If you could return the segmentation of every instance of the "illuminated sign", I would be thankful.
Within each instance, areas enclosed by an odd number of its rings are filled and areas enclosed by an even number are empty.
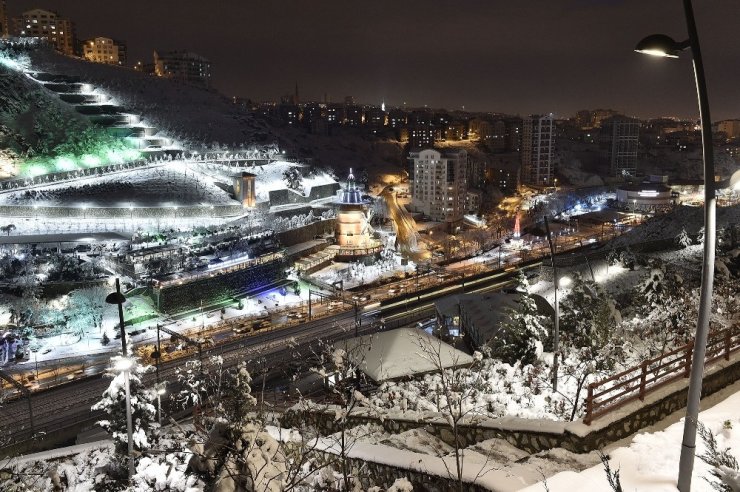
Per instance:
[[[642,197],[653,198],[658,196],[659,192],[654,190],[643,190],[638,192],[638,196]]]

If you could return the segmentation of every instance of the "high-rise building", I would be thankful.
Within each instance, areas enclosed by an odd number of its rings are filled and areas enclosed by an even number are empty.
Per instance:
[[[0,37],[6,37],[9,35],[8,16],[7,18],[6,0],[0,0]]]
[[[523,120],[521,148],[522,174],[522,179],[524,183],[536,186],[550,186],[554,177],[555,159],[555,131],[553,114],[547,115],[533,115]]]
[[[488,121],[480,121],[478,128],[478,134],[480,142],[488,147],[489,150],[498,151],[503,151],[506,147],[506,126],[504,120]]]
[[[736,119],[732,119],[728,120],[725,120],[715,123],[715,131],[725,133],[727,139],[732,139],[740,137],[740,120]]]
[[[126,50],[124,42],[105,37],[98,37],[87,40],[83,43],[83,57],[87,60],[100,63],[119,65],[125,65],[126,61]]]
[[[44,40],[51,44],[58,52],[68,55],[75,55],[75,27],[73,22],[67,19],[61,18],[57,12],[40,9],[33,9],[28,11],[23,12],[20,17],[13,19],[15,34],[21,37],[30,37]]]
[[[182,51],[162,52],[154,51],[154,65],[156,76],[171,78],[207,87],[210,87],[211,71],[211,62],[207,59],[195,53]]]
[[[506,130],[506,141],[505,150],[512,152],[519,152],[521,148],[522,134],[522,120],[519,118],[509,118],[505,120]]]
[[[422,212],[433,220],[446,223],[449,230],[453,230],[462,222],[466,204],[467,180],[466,174],[467,168],[467,154],[465,150],[449,149],[442,151],[434,149],[427,149],[416,152],[411,152],[409,157],[412,170],[411,183],[412,203],[415,209]]]
[[[438,130],[434,127],[430,125],[416,125],[408,128],[408,135],[409,147],[412,149],[420,149],[432,147],[434,146],[435,141],[439,139]]]
[[[385,110],[381,107],[377,106],[373,106],[365,109],[365,124],[366,124],[372,127],[379,128],[385,126],[387,121],[387,114]]]
[[[601,147],[605,149],[607,158],[610,163],[610,171],[612,176],[636,176],[639,139],[639,120],[619,115],[605,119],[601,121],[600,137]]]
[[[388,113],[388,126],[395,129],[399,128],[407,124],[407,116],[406,112],[400,109],[391,109]]]
[[[327,105],[326,114],[327,120],[330,125],[340,125],[344,124],[345,116],[345,108],[343,104],[334,103],[330,103]]]
[[[345,105],[345,119],[344,124],[348,126],[352,126],[357,127],[361,126],[364,122],[364,112],[362,107],[358,105]]]

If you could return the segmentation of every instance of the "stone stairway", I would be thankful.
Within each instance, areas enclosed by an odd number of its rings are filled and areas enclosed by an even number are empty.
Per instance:
[[[146,124],[139,115],[129,112],[101,89],[83,81],[77,76],[29,71],[27,75],[50,91],[56,93],[61,101],[71,106],[79,113],[85,116],[93,123],[105,128],[108,133],[117,138],[125,139],[145,158],[149,157],[153,158],[181,153],[182,149],[170,138],[165,135],[156,127]]]

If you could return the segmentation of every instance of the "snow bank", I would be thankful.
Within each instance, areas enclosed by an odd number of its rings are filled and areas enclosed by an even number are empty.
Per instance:
[[[645,492],[675,492],[683,428],[683,419],[663,431],[635,436],[630,446],[619,448],[610,453],[610,463],[613,470],[619,470],[623,490]],[[700,413],[699,421],[715,434],[720,448],[740,449],[740,419],[736,410],[740,407],[740,391],[716,405]],[[597,490],[609,490],[605,472],[602,465],[598,465],[579,473],[569,471],[560,473],[547,479],[547,486],[551,492],[591,492]],[[696,492],[710,492],[715,490],[704,478],[710,478],[710,467],[701,460],[695,459],[692,483],[692,490]],[[521,492],[540,492],[545,490],[543,482],[526,488]],[[700,455],[706,452],[706,448],[702,442],[698,442],[696,453]]]

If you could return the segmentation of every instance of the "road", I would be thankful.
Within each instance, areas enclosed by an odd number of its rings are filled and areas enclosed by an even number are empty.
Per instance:
[[[386,187],[380,194],[385,200],[390,218],[394,222],[397,235],[397,240],[402,250],[414,257],[419,255],[419,235],[416,231],[415,222],[413,218],[398,202],[396,192],[390,191],[390,187]]]
[[[224,367],[231,367],[246,360],[251,371],[258,371],[266,366],[270,369],[270,388],[284,383],[291,364],[297,361],[305,361],[312,352],[319,352],[321,341],[331,343],[337,340],[355,335],[355,313],[351,310],[282,329],[256,333],[245,338],[228,340],[218,346],[205,350],[203,356],[220,355],[224,360]],[[452,280],[445,285],[400,294],[383,303],[378,301],[363,307],[360,335],[412,323],[430,316],[435,299],[454,293],[467,292],[482,292],[496,290],[514,282],[518,269],[508,269],[508,271],[489,272],[473,277]],[[98,375],[34,394],[31,398],[35,431],[50,434],[66,427],[98,418],[89,408],[98,400],[109,383],[108,379]],[[11,443],[28,439],[32,435],[27,399],[10,401],[0,408],[0,428],[5,429]],[[184,364],[184,358],[161,363],[160,378],[165,381],[175,381],[175,369]],[[145,377],[145,384],[154,383],[154,372]]]

